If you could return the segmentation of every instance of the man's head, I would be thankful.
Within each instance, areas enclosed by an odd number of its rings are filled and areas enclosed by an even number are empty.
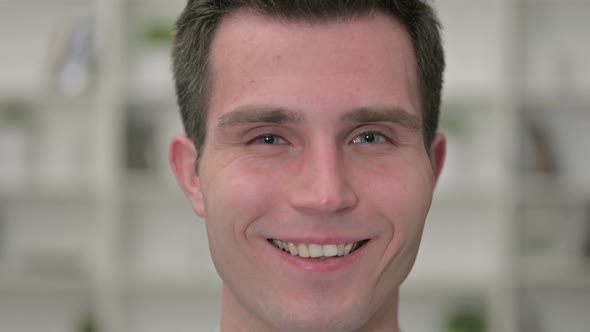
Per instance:
[[[181,186],[197,214],[205,218],[212,260],[223,281],[222,331],[367,331],[396,330],[398,288],[413,266],[437,178],[440,174],[445,152],[444,136],[427,131],[436,129],[443,62],[437,24],[429,7],[417,1],[355,1],[239,0],[235,1],[191,1],[180,20],[175,53],[175,66],[179,99],[189,137],[177,136],[173,141],[170,154],[171,164]]]
[[[189,0],[187,6],[177,22],[177,31],[173,56],[177,95],[185,131],[195,144],[198,150],[202,150],[206,137],[206,125],[210,92],[210,47],[218,27],[224,18],[241,9],[246,9],[264,16],[287,22],[304,22],[316,24],[356,18],[377,13],[382,13],[399,21],[410,35],[415,53],[423,123],[425,147],[429,147],[437,130],[444,68],[445,64],[439,29],[439,23],[431,7],[422,0],[341,0],[337,1],[323,0],[230,0],[223,1],[203,0]]]

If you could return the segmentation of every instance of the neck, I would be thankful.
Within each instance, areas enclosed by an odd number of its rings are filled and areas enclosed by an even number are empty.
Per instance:
[[[230,289],[225,285],[223,285],[222,296],[222,305],[220,327],[220,332],[247,332],[251,331],[264,332],[279,332],[278,330],[265,323],[263,319],[255,313],[245,308],[235,297]],[[348,332],[400,332],[398,326],[398,312],[399,292],[397,289],[387,304],[380,307],[369,319],[366,323],[359,328]],[[286,331],[285,329],[281,329],[280,332]]]

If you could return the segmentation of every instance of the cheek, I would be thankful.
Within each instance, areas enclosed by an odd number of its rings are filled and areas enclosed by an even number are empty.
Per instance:
[[[371,163],[357,163],[353,169],[358,170],[353,172],[354,176],[355,184],[371,197],[370,201],[375,202],[384,207],[399,211],[416,209],[426,204],[429,206],[434,186],[432,171],[428,158],[401,156],[397,158],[391,158],[387,160],[377,160]]]
[[[278,204],[276,191],[282,186],[270,170],[262,170],[249,164],[238,162],[234,162],[222,168],[216,168],[214,172],[206,173],[214,168],[203,168],[203,176],[211,179],[206,185],[204,189],[207,229],[209,241],[210,252],[217,270],[224,281],[233,289],[240,288],[239,283],[254,278],[264,272],[258,270],[259,263],[254,260],[256,255],[252,253],[252,239],[259,239],[260,220],[268,215]],[[240,277],[236,279],[236,270],[239,270]]]
[[[235,229],[236,233],[243,232],[246,227],[275,205],[282,188],[281,183],[285,183],[278,177],[284,172],[276,172],[276,167],[252,162],[245,159],[241,159],[232,162],[213,172],[204,172],[204,176],[211,179],[204,188],[205,209],[207,218]]]
[[[415,240],[421,233],[425,219],[431,203],[433,190],[432,172],[429,163],[419,159],[412,162],[402,161],[386,163],[376,163],[372,172],[364,172],[372,174],[367,182],[368,176],[361,176],[357,181],[367,197],[366,201],[371,210],[377,211],[383,219],[387,221],[391,230],[392,241],[398,246],[403,246],[406,240]]]

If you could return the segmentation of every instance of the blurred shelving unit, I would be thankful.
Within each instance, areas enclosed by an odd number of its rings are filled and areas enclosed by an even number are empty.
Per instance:
[[[442,17],[448,57],[448,67],[441,124],[449,143],[449,155],[427,224],[420,254],[405,290],[407,297],[402,300],[402,322],[407,322],[406,330],[439,331],[446,317],[439,316],[439,325],[429,325],[420,321],[412,311],[431,307],[442,297],[437,312],[444,312],[448,304],[477,299],[488,322],[488,331],[587,331],[588,316],[577,309],[590,307],[589,262],[590,237],[589,178],[584,169],[590,159],[589,150],[583,146],[589,141],[590,107],[587,96],[590,89],[587,63],[583,63],[590,51],[581,31],[589,31],[590,25],[586,18],[590,11],[590,1],[523,0],[519,1],[472,1],[454,0],[435,2]],[[450,291],[443,297],[439,288]],[[403,311],[404,299],[410,309]]]
[[[590,45],[580,42],[584,31],[590,29],[587,15],[590,11],[590,1],[536,1],[528,0],[520,3],[522,40],[522,55],[519,60],[521,83],[519,113],[521,135],[518,139],[520,161],[517,165],[516,178],[519,193],[515,211],[518,236],[519,275],[520,329],[534,330],[540,326],[545,330],[559,330],[560,323],[570,331],[586,331],[589,321],[586,312],[576,309],[590,306],[590,273],[590,178],[585,166],[590,160],[590,151],[586,145],[589,141],[590,105],[588,98],[590,91],[590,67],[584,62],[590,52]]]
[[[182,130],[175,101],[170,63],[170,36],[172,24],[184,5],[185,0],[2,0],[0,10],[0,156],[8,156],[0,165],[0,331],[79,331],[80,322],[90,315],[102,332],[211,331],[219,321],[220,282],[210,261],[204,222],[196,217],[175,183],[166,161],[169,138]],[[479,314],[490,332],[583,331],[588,326],[587,313],[569,309],[590,307],[590,173],[585,169],[589,162],[590,87],[589,44],[583,42],[589,29],[589,0],[434,0],[441,16],[448,64],[440,129],[447,134],[449,155],[432,206],[417,262],[402,290],[401,323],[404,331],[445,332],[450,318],[464,307]]]

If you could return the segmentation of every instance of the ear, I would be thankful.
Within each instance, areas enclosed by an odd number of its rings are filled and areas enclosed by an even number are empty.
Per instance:
[[[185,195],[189,200],[196,214],[205,218],[205,213],[203,197],[200,181],[197,172],[197,151],[192,141],[187,136],[179,135],[173,138],[170,146],[169,161],[178,183]]]
[[[444,135],[440,133],[437,133],[434,138],[430,148],[431,158],[434,178],[435,184],[437,183],[443,168],[444,163],[446,154],[446,139]]]

